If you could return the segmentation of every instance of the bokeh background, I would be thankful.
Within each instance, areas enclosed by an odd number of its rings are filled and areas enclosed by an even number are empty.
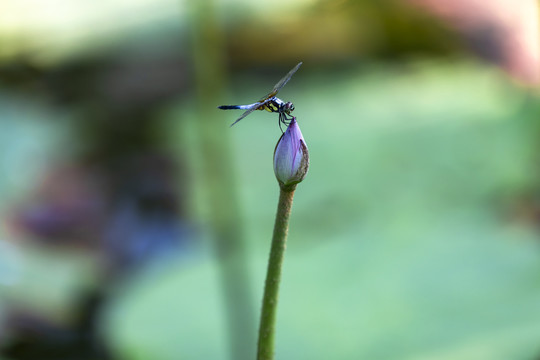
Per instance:
[[[216,110],[217,105],[250,103],[262,97],[297,61],[305,62],[279,96],[296,104],[295,113],[311,153],[310,173],[297,190],[291,222],[278,315],[277,359],[466,360],[540,359],[540,138],[538,6],[535,0],[448,1],[424,0],[276,0],[269,2],[242,0],[106,0],[0,0],[0,360],[89,359],[150,360],[254,359],[258,316],[278,192],[272,169],[273,149],[280,135],[276,115],[258,111],[230,129],[239,112]]]

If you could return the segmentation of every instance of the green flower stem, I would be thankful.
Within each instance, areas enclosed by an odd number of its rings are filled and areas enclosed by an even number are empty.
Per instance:
[[[270,360],[274,359],[274,345],[276,316],[282,265],[286,246],[289,219],[291,211],[294,193],[296,185],[290,186],[281,186],[279,199],[273,235],[270,255],[264,292],[260,323],[258,345],[258,353],[257,360]]]

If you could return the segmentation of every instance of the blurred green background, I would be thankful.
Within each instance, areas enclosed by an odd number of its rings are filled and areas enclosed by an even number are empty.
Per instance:
[[[3,0],[0,4],[0,215],[0,359],[134,359],[254,359],[259,310],[278,192],[272,168],[273,149],[280,135],[276,114],[256,112],[229,129],[241,112],[216,110],[220,104],[246,104],[258,100],[298,61],[305,63],[278,96],[295,104],[297,118],[309,148],[311,164],[308,176],[298,187],[291,220],[277,323],[276,359],[477,360],[540,359],[540,207],[538,67],[537,3],[499,0],[475,5],[460,1],[400,0],[368,1],[171,1]]]

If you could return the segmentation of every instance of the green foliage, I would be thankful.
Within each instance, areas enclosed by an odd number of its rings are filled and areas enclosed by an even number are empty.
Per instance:
[[[295,85],[283,91],[283,98],[295,101],[297,116],[311,154],[310,175],[298,189],[291,222],[278,317],[276,358],[281,359],[345,359],[410,360],[439,359],[479,360],[534,359],[540,352],[540,310],[540,256],[535,224],[513,213],[511,205],[523,194],[534,194],[538,188],[536,130],[534,120],[539,109],[527,103],[527,96],[500,77],[498,73],[471,63],[451,64],[422,63],[396,69],[381,67],[310,76],[308,70],[297,77]],[[226,347],[215,265],[210,255],[194,263],[169,265],[134,282],[110,309],[108,333],[116,349],[128,359],[225,359]],[[272,173],[272,151],[279,135],[275,119],[261,112],[230,131],[226,120],[222,130],[235,132],[238,163],[250,166],[239,166],[240,190],[244,207],[252,261],[254,301],[260,300],[278,188]],[[238,97],[249,99],[262,90],[258,87]]]

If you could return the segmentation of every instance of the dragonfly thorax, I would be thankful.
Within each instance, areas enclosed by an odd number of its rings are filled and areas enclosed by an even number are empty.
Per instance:
[[[268,111],[283,113],[288,114],[293,111],[295,107],[294,106],[292,102],[285,102],[280,99],[276,97],[275,97],[269,102],[270,107],[274,107],[274,109]]]

